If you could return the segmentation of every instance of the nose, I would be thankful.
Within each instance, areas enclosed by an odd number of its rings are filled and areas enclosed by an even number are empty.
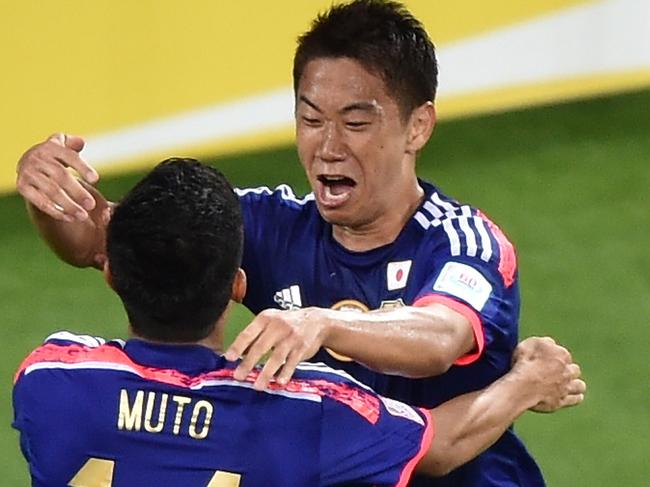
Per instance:
[[[346,155],[346,150],[344,141],[339,129],[334,123],[328,123],[324,129],[318,155],[321,160],[328,162],[337,162],[345,159]]]

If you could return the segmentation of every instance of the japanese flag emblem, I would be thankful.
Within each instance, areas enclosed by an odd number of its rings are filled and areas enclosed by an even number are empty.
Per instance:
[[[387,287],[389,291],[402,289],[406,286],[410,270],[412,264],[412,260],[405,260],[407,261],[389,262],[387,266]]]

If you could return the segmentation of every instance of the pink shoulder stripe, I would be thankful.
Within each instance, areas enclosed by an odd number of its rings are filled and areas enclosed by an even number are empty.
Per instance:
[[[191,376],[174,369],[165,369],[146,366],[136,363],[122,350],[114,346],[104,345],[97,347],[89,347],[78,344],[63,345],[48,343],[33,351],[23,362],[14,376],[15,384],[22,374],[29,374],[30,370],[46,368],[60,368],[65,365],[80,368],[100,368],[124,371],[138,375],[144,379],[189,389],[199,388],[219,380],[234,381],[234,370],[225,368],[203,373],[195,376]],[[285,387],[275,383],[270,384],[269,389],[273,391],[302,394],[310,394],[321,397],[326,397],[346,405],[373,424],[378,421],[380,409],[379,400],[374,394],[346,383],[338,383],[322,379],[292,379]],[[255,382],[259,372],[255,370],[248,375],[244,382],[251,384]]]
[[[506,286],[509,287],[513,284],[517,266],[517,261],[515,249],[513,245],[508,239],[498,225],[495,224],[489,217],[479,210],[477,210],[477,214],[481,219],[485,221],[498,243],[500,255],[498,270],[502,277]]]

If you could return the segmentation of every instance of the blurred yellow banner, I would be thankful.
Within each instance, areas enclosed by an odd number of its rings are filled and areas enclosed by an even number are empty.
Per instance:
[[[13,189],[16,160],[30,146],[56,131],[83,135],[89,140],[84,156],[104,173],[141,165],[161,157],[180,153],[192,155],[211,154],[289,143],[292,139],[291,64],[296,37],[309,26],[310,19],[330,5],[330,0],[297,1],[293,0],[222,2],[207,0],[144,0],[44,1],[28,0],[20,2],[3,1],[0,7],[0,49],[3,74],[0,83],[3,143],[0,147],[0,192]],[[417,0],[404,2],[425,25],[438,48],[441,66],[439,112],[443,118],[565,98],[650,85],[650,2],[642,0],[583,1],[571,0],[475,0],[445,1]]]

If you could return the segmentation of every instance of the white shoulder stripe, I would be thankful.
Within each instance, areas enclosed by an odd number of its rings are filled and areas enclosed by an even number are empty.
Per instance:
[[[431,198],[432,201],[438,206],[442,208],[447,212],[455,212],[455,211],[458,207],[452,203],[448,202],[442,200],[437,192],[434,192]]]
[[[444,229],[449,239],[450,245],[450,251],[452,256],[458,256],[461,252],[459,236],[457,232],[452,223],[452,219],[445,219],[442,223]]]
[[[435,227],[439,225],[444,214],[441,210],[430,201],[426,201],[422,207],[429,212],[433,218],[431,222]]]
[[[106,343],[105,339],[88,335],[79,335],[66,331],[59,331],[61,332],[56,332],[48,336],[45,340],[45,342],[52,340],[58,340],[69,341],[81,344],[90,347],[97,347]]]
[[[322,362],[309,363],[307,362],[302,362],[297,365],[296,369],[306,371],[313,371],[317,372],[334,374],[346,379],[363,388],[371,392],[375,392],[372,388],[363,383],[356,379],[345,371],[340,369],[335,369],[326,364]]]
[[[314,200],[314,194],[310,193],[301,198],[296,197],[291,187],[285,184],[280,184],[272,191],[268,186],[264,186],[253,188],[234,188],[235,193],[240,197],[242,197],[248,194],[264,194],[271,195],[276,191],[278,191],[282,199],[286,201],[290,201],[302,205]]]
[[[442,199],[435,191],[423,205],[421,210],[416,212],[414,217],[423,229],[427,230],[433,227],[442,226],[449,240],[451,256],[461,255],[461,249],[467,256],[476,257],[480,249],[480,259],[488,263],[493,254],[492,240],[483,220],[479,217],[474,215],[469,205],[458,206]],[[464,241],[465,249],[461,247],[461,237]],[[453,221],[458,221],[458,225],[454,225]]]
[[[260,186],[262,187],[248,188],[239,188],[235,187],[234,190],[237,195],[241,197],[251,193],[256,194],[272,194],[272,190],[266,186]]]
[[[476,235],[474,231],[469,224],[469,220],[472,219],[472,215],[471,208],[465,204],[462,208],[462,214],[463,216],[459,218],[460,229],[464,232],[465,236],[467,251],[467,255],[471,257],[476,256],[478,250],[477,245]]]
[[[482,252],[480,257],[483,261],[488,262],[492,255],[492,244],[491,240],[484,223],[483,219],[478,216],[474,216],[474,223],[480,236]]]
[[[228,386],[254,390],[254,384],[247,382],[241,382],[236,380],[222,379],[217,379],[213,380],[207,380],[203,381],[197,385],[191,387],[191,390],[199,390],[205,387],[219,387]],[[268,394],[281,396],[293,399],[298,399],[316,402],[322,402],[322,397],[318,394],[306,392],[292,392],[284,390],[275,390],[265,389],[261,392]]]
[[[26,368],[24,374],[25,376],[33,372],[40,370],[50,370],[54,369],[73,370],[104,370],[126,372],[141,377],[143,376],[135,369],[127,365],[108,362],[92,362],[74,363],[52,362],[40,362],[31,365]],[[192,390],[198,390],[208,387],[228,386],[249,389],[255,388],[252,383],[226,379],[206,379],[189,388]],[[284,390],[269,390],[267,389],[261,392],[273,395],[277,395],[293,399],[307,400],[315,402],[322,402],[321,396],[315,393],[303,392],[291,392]]]
[[[415,213],[414,217],[422,227],[426,230],[432,225],[431,221],[421,212],[419,211]]]

